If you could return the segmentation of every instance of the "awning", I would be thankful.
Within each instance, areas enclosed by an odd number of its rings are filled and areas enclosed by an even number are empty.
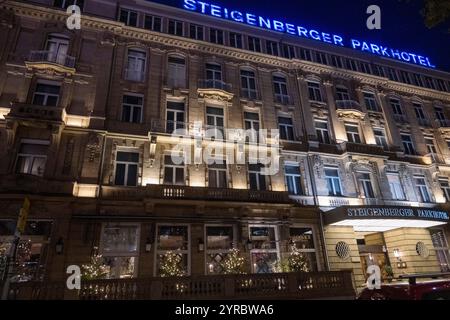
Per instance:
[[[338,208],[328,211],[323,214],[325,224],[337,226],[352,226],[355,231],[374,232],[381,232],[398,228],[409,227],[427,228],[449,223],[449,213],[445,211],[431,208],[409,207],[368,206],[361,207],[355,206],[343,206]]]

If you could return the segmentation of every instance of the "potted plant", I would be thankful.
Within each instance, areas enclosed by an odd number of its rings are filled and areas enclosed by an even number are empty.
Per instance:
[[[391,266],[389,265],[385,265],[384,267],[384,271],[386,275],[386,279],[389,283],[393,281],[392,280],[394,276],[394,274]]]

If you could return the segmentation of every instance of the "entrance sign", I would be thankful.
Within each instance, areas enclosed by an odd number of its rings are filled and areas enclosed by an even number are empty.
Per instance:
[[[360,51],[378,55],[384,57],[398,60],[431,68],[435,68],[428,57],[407,51],[403,51],[387,47],[382,45],[356,39],[345,40],[342,36],[335,34],[319,31],[314,29],[310,29],[281,20],[277,20],[238,10],[228,8],[202,1],[192,0],[184,0],[183,8],[187,10],[218,18],[229,20],[273,31],[285,33],[300,37],[314,40],[343,47],[348,47]]]

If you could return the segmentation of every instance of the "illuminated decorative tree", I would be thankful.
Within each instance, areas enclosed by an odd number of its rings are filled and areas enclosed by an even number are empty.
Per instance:
[[[91,262],[88,264],[83,264],[81,267],[81,273],[82,271],[81,278],[84,280],[89,280],[102,279],[106,277],[108,273],[108,266],[107,266],[103,263],[103,259],[102,255],[94,254],[91,258]]]
[[[287,260],[288,265],[291,272],[307,272],[309,271],[307,258],[304,253],[300,252],[294,245],[291,247],[291,251]]]
[[[224,274],[244,274],[245,272],[244,268],[245,266],[245,260],[241,255],[239,250],[235,248],[234,248],[229,251],[222,264]]]
[[[180,263],[181,263],[182,259],[181,255],[173,251],[168,251],[163,255],[161,255],[160,260],[161,258],[160,267],[160,273],[161,277],[181,277],[185,275],[185,272]]]

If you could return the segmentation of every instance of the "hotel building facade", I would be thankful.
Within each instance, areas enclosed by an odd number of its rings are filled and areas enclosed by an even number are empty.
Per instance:
[[[3,1],[0,6],[0,254],[6,255],[11,245],[17,219],[26,196],[32,205],[17,251],[21,280],[64,283],[67,266],[87,264],[94,254],[102,255],[110,279],[142,279],[160,276],[161,260],[168,251],[177,252],[179,266],[189,278],[207,276],[220,282],[224,260],[232,247],[238,248],[245,259],[246,273],[270,275],[277,271],[277,262],[288,256],[293,245],[304,255],[309,273],[351,270],[354,287],[364,286],[368,264],[380,265],[383,281],[402,274],[449,272],[449,232],[447,207],[450,200],[450,74],[353,50],[140,0],[40,0],[32,1]],[[222,164],[175,163],[169,153],[181,141],[195,154],[212,144],[247,158],[252,145],[246,142],[243,151],[226,129],[279,129],[279,172],[262,176],[260,163],[233,164],[224,156]],[[81,29],[68,30],[66,8],[74,3],[82,8]],[[222,139],[205,134],[207,128],[225,135]],[[273,151],[275,140],[267,139],[265,146]],[[185,132],[175,136],[171,134],[175,128]]]

